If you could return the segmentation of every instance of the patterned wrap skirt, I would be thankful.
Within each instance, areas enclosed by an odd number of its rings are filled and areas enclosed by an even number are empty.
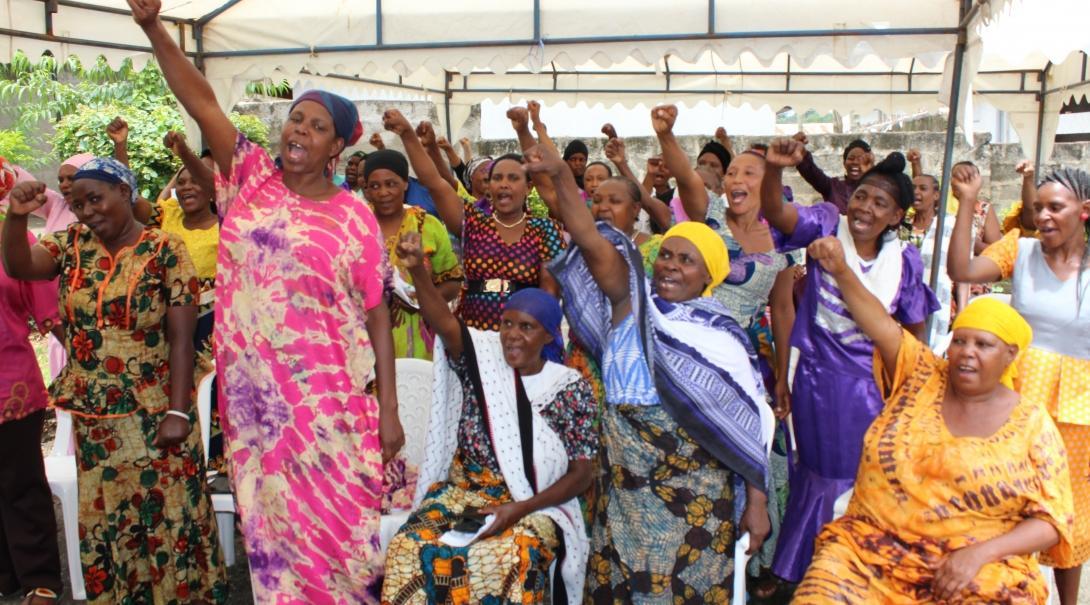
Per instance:
[[[466,547],[454,547],[440,543],[439,538],[461,520],[464,510],[504,504],[512,500],[502,477],[469,459],[459,450],[454,457],[447,481],[432,485],[420,506],[400,529],[388,547],[382,597],[382,605],[435,604],[533,605],[549,603],[549,571],[559,545],[559,532],[554,522],[544,514],[530,514],[497,536],[477,541]]]
[[[225,603],[227,596],[227,584],[212,507],[206,487],[200,432],[194,429],[183,443],[164,451],[152,445],[164,413],[149,413],[141,409],[132,415],[118,418],[73,417],[77,447],[80,553],[88,604],[141,603],[160,605],[179,605],[201,600],[211,603]],[[191,414],[192,426],[197,427],[196,417]]]
[[[592,529],[590,558],[584,603],[590,604],[671,604],[677,602],[729,603],[732,592],[734,535],[732,474],[687,434],[661,406],[609,405],[601,423],[608,462],[600,477],[601,497],[597,500]]]

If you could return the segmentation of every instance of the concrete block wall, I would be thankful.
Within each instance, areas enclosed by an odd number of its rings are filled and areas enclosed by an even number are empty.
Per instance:
[[[938,175],[941,171],[945,136],[944,131],[917,131],[913,130],[862,134],[831,134],[811,135],[809,147],[817,163],[831,176],[842,176],[842,150],[853,139],[862,138],[870,143],[878,159],[891,152],[918,148],[921,152],[925,172]],[[1020,144],[992,144],[987,135],[977,134],[971,146],[959,132],[955,140],[954,161],[970,160],[980,168],[984,179],[982,194],[1003,209],[1020,197],[1021,177],[1013,169],[1025,157]],[[367,141],[373,132],[381,132],[388,147],[401,150],[400,142],[382,128],[381,117],[386,108],[396,107],[414,124],[426,119],[436,122],[438,114],[434,103],[420,101],[364,101],[356,103],[364,124],[364,138],[346,153],[358,150],[373,151]],[[236,107],[237,111],[258,116],[269,124],[272,153],[277,153],[280,132],[287,117],[290,101],[242,103]],[[1090,143],[1061,143],[1054,146],[1053,159],[1045,164],[1043,171],[1063,164],[1090,169]],[[625,140],[630,164],[638,176],[644,173],[647,158],[658,153],[658,142],[654,137],[632,137]],[[473,143],[475,154],[486,154],[494,157],[519,150],[518,142],[513,138],[498,140],[480,140]],[[797,200],[806,203],[817,201],[818,195],[793,170],[785,171],[785,183],[794,189]],[[694,161],[699,149],[712,137],[684,136],[679,139],[683,149]],[[604,160],[604,137],[584,138],[590,151],[590,160]],[[754,143],[768,143],[772,137],[739,136],[732,139],[734,148],[740,152]],[[945,120],[937,119],[932,122],[914,124],[912,128],[941,127]],[[562,138],[555,141],[562,150],[570,139]]]

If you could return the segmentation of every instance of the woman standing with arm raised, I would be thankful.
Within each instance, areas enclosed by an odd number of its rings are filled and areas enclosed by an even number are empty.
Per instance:
[[[1041,561],[1056,568],[1056,579],[1061,605],[1072,605],[1077,601],[1082,566],[1090,557],[1090,358],[1090,173],[1065,167],[1046,175],[1033,197],[1033,220],[1039,237],[1023,238],[1016,228],[975,258],[969,256],[973,210],[981,185],[980,172],[970,163],[956,165],[950,182],[960,203],[947,266],[952,280],[967,283],[989,283],[1009,278],[1012,285],[1011,304],[1033,328],[1033,338],[1020,363],[1017,388],[1021,396],[1045,404],[1063,438],[1067,452],[1075,510],[1075,522],[1071,542],[1046,552]]]
[[[158,19],[159,0],[128,0],[135,19],[147,35],[171,89],[200,126],[218,167],[217,208],[223,218],[217,281],[215,345],[219,377],[221,417],[227,437],[228,456],[249,559],[255,597],[258,602],[331,602],[377,603],[381,568],[378,540],[383,461],[394,456],[404,439],[397,415],[390,319],[382,294],[387,271],[375,217],[363,200],[337,187],[330,179],[329,164],[362,134],[355,107],[346,99],[321,91],[311,91],[296,99],[280,137],[281,157],[276,161],[236,131],[220,108],[207,81],[185,57]],[[367,383],[376,379],[378,399],[367,393]]]
[[[789,496],[773,565],[774,574],[791,582],[800,581],[812,556],[814,539],[823,525],[832,519],[834,501],[854,483],[865,431],[883,406],[872,372],[873,342],[859,330],[856,321],[844,305],[835,280],[811,260],[807,266],[807,283],[789,342],[801,352],[793,383],[791,404],[799,457],[789,481]],[[916,248],[901,246],[895,231],[913,200],[912,183],[904,173],[905,159],[894,153],[864,174],[851,196],[844,217],[829,201],[807,207],[782,202],[782,172],[785,167],[798,165],[806,155],[805,145],[794,139],[778,139],[769,146],[761,192],[762,213],[771,228],[779,251],[804,248],[821,237],[836,236],[845,248],[850,268],[896,319],[917,336],[922,332],[927,315],[939,308],[934,295],[922,281],[923,266]]]

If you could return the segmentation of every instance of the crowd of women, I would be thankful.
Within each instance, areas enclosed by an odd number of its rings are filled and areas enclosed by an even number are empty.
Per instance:
[[[149,202],[128,167],[124,120],[109,125],[115,157],[75,156],[59,166],[57,192],[21,169],[3,163],[0,298],[5,363],[0,371],[0,594],[23,593],[26,605],[56,603],[62,591],[54,516],[40,452],[46,404],[72,414],[78,467],[80,562],[90,603],[224,603],[229,589],[209,497],[209,470],[225,474],[236,501],[256,603],[728,603],[736,574],[748,574],[751,597],[809,603],[1044,602],[1049,591],[1039,563],[1053,567],[1060,603],[1076,603],[1080,567],[1090,556],[1090,174],[1072,166],[1036,178],[1025,165],[1022,199],[1003,223],[980,196],[981,174],[971,163],[956,164],[950,181],[957,217],[939,233],[940,182],[924,172],[918,150],[878,157],[862,139],[843,150],[844,177],[830,177],[815,163],[803,134],[736,151],[721,128],[692,162],[673,133],[677,108],[656,106],[650,119],[661,149],[639,181],[616,130],[607,123],[603,162],[581,140],[557,147],[533,102],[508,112],[522,153],[477,158],[391,109],[381,119],[406,152],[387,149],[378,133],[336,173],[341,157],[364,134],[354,104],[334,94],[311,90],[294,100],[274,157],[239,133],[219,107],[211,88],[158,20],[159,0],[127,0],[178,100],[199,125],[207,151],[197,154],[174,132],[163,141],[183,166],[159,198]],[[402,458],[394,359],[433,359],[435,373],[425,458],[417,470]],[[218,408],[209,464],[195,423],[194,384],[215,370]],[[32,330],[51,335],[53,379],[47,390],[28,339]],[[400,502],[413,510],[384,552],[379,544],[380,515]],[[782,174],[796,169],[825,201],[797,204]],[[928,285],[936,240],[949,259],[934,291]],[[753,562],[735,570],[734,545],[746,533]],[[1010,306],[978,288],[1010,279]],[[28,228],[31,213],[46,220],[37,240]]]

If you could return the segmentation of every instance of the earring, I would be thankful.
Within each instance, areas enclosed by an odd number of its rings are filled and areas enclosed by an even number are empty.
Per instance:
[[[1085,212],[1081,214],[1081,220],[1085,222],[1086,221],[1090,218],[1090,213]]]

